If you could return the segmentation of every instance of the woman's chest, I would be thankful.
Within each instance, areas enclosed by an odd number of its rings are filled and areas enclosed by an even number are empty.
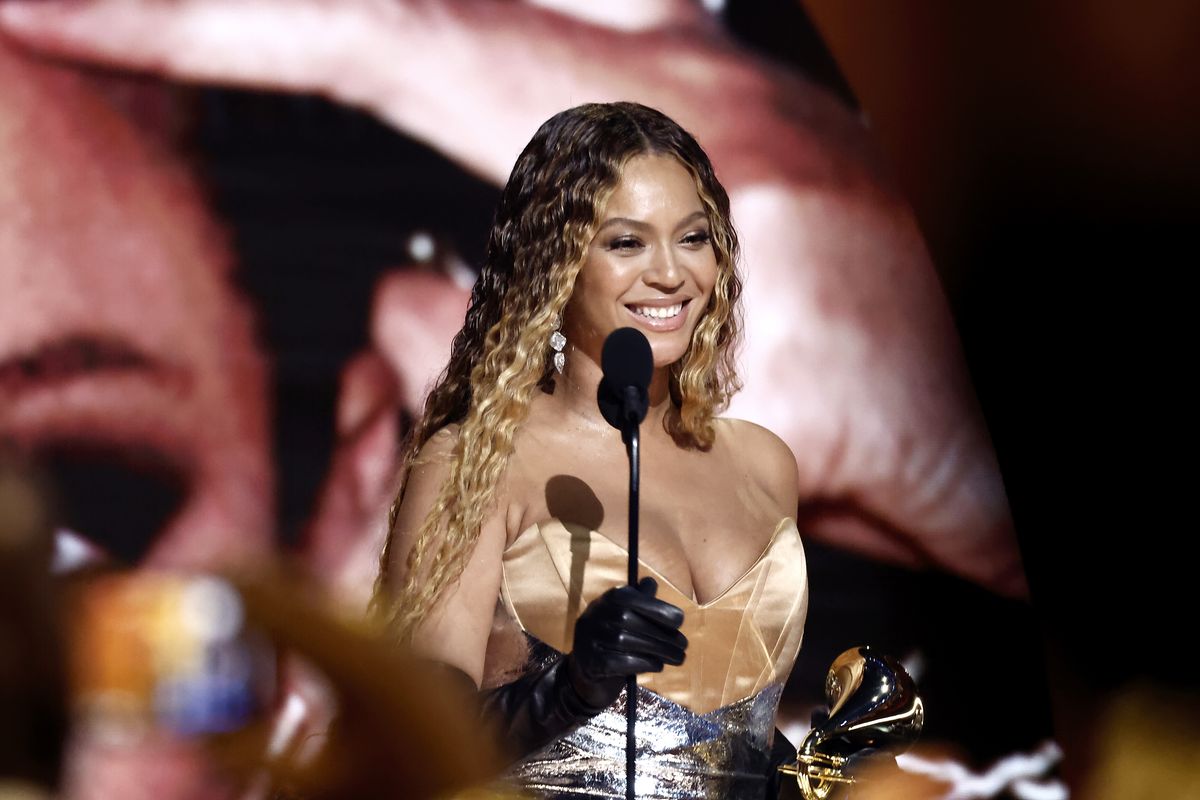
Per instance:
[[[685,594],[700,602],[719,595],[743,574],[764,551],[782,516],[749,475],[739,473],[730,461],[705,453],[644,449],[640,466],[638,531],[639,559]],[[629,538],[629,468],[618,441],[616,458],[584,445],[565,453],[559,447],[554,458],[532,457],[524,453],[515,460],[507,484],[510,543],[535,524],[553,520],[596,532],[618,547],[627,550]]]
[[[641,562],[638,575],[659,579],[658,597],[684,610],[682,632],[689,641],[685,665],[641,678],[639,684],[678,703],[703,713],[752,695],[788,674],[800,641],[807,601],[806,569],[802,545],[793,520],[783,518],[776,527],[768,545],[741,575],[717,592],[695,598],[675,585],[676,581]],[[529,659],[501,660],[505,642],[524,641],[528,636],[562,653],[573,649],[575,621],[588,604],[614,586],[625,582],[628,553],[594,531],[553,520],[531,525],[504,554],[501,593],[488,659],[493,671],[511,671]]]

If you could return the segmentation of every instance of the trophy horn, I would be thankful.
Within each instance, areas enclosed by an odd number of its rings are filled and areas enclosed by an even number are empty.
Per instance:
[[[825,681],[825,695],[829,710],[827,719],[812,728],[801,743],[795,763],[779,767],[784,773],[796,775],[802,795],[808,800],[835,800],[846,795],[856,779],[845,771],[855,754],[868,750],[895,756],[909,749],[920,735],[924,720],[923,705],[912,678],[895,657],[875,653],[867,645],[847,649],[832,662]]]

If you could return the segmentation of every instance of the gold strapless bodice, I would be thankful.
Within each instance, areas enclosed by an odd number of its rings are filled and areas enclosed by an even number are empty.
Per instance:
[[[781,519],[765,549],[744,574],[718,596],[699,604],[650,566],[639,561],[639,575],[654,577],[659,585],[658,596],[684,610],[683,632],[689,640],[685,663],[679,667],[668,666],[660,673],[639,675],[639,686],[701,715],[745,699],[787,679],[801,644],[808,599],[807,571],[802,543],[794,519]],[[588,603],[607,589],[627,582],[628,551],[599,532],[554,519],[529,526],[503,553],[502,606],[523,631],[562,653],[571,651],[575,620]]]

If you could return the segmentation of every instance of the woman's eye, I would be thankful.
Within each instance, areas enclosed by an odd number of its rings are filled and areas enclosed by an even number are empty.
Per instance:
[[[699,247],[708,244],[711,238],[708,231],[697,231],[688,234],[683,238],[682,243],[689,246]]]
[[[635,249],[641,246],[640,241],[632,237],[621,237],[611,241],[609,245],[609,250],[626,251]]]

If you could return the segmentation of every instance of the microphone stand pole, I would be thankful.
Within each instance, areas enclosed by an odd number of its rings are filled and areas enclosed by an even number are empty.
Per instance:
[[[627,421],[627,453],[629,461],[628,548],[628,582],[632,587],[638,584],[638,541],[640,457],[639,450],[639,425],[635,417]],[[627,724],[626,739],[626,800],[635,800],[636,748],[635,729],[636,719],[637,675],[629,675],[626,681],[627,704],[626,709]]]
[[[608,335],[602,348],[601,363],[604,376],[597,389],[597,402],[606,421],[621,432],[629,460],[628,583],[636,591],[638,573],[639,471],[639,426],[647,415],[649,402],[648,388],[653,376],[653,352],[644,334],[634,328],[625,327],[617,329]],[[629,675],[626,681],[626,800],[634,800],[636,771],[636,737],[637,675]]]

